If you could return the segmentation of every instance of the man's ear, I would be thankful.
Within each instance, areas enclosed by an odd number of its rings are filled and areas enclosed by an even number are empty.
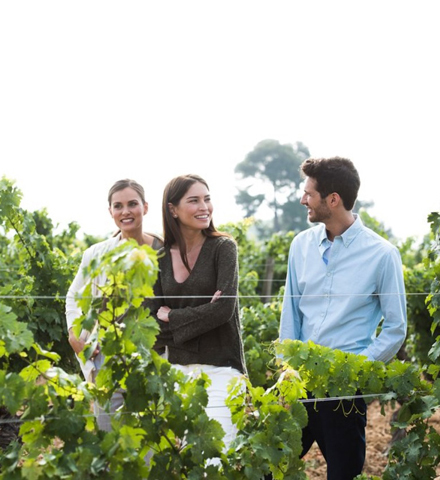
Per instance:
[[[342,200],[338,193],[334,192],[330,194],[330,205],[331,207],[335,207],[339,205],[340,204]]]

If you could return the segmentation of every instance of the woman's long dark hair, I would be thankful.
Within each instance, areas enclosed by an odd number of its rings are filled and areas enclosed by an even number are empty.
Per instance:
[[[207,182],[200,176],[193,174],[179,176],[172,179],[165,187],[163,196],[162,209],[164,244],[165,247],[170,247],[175,244],[178,246],[181,258],[183,263],[189,272],[191,272],[188,261],[186,250],[186,245],[182,235],[178,219],[174,218],[169,208],[170,203],[176,207],[192,185],[196,183],[201,183],[209,190]],[[202,230],[202,234],[208,237],[229,236],[227,233],[221,232],[216,229],[212,220],[206,229]]]

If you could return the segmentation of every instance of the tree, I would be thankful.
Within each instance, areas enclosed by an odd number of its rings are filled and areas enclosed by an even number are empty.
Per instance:
[[[254,215],[262,204],[266,203],[274,212],[274,231],[280,231],[283,224],[282,231],[295,230],[300,230],[308,227],[305,210],[298,209],[299,204],[298,189],[301,180],[299,168],[301,163],[310,156],[308,148],[299,141],[293,146],[289,144],[281,144],[276,140],[268,139],[260,142],[255,146],[254,150],[248,153],[245,159],[236,166],[235,171],[243,179],[259,180],[263,183],[270,183],[272,188],[272,196],[268,200],[264,193],[252,194],[248,191],[254,184],[250,183],[236,195],[236,201],[244,209],[246,216]]]

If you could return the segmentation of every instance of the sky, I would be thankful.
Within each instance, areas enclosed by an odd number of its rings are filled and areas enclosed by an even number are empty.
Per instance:
[[[107,192],[115,180],[130,177],[143,184],[150,207],[145,222],[145,230],[161,233],[161,201],[164,185],[177,174],[196,173],[205,178],[210,186],[216,224],[239,220],[243,215],[233,199],[240,183],[233,170],[262,139],[274,139],[284,143],[304,142],[313,157],[345,156],[353,161],[362,177],[359,198],[376,204],[370,212],[400,239],[428,233],[427,215],[440,209],[440,134],[439,3],[435,0],[304,1],[212,0],[128,1],[30,1],[0,2],[0,175],[11,179],[23,193],[22,206],[30,211],[46,207],[52,220],[62,228],[72,221],[79,223],[82,232],[104,236],[115,230],[108,211]]]

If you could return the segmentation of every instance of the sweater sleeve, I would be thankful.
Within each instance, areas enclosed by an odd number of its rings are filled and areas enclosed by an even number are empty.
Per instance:
[[[173,337],[169,327],[169,323],[164,322],[158,319],[157,312],[162,305],[164,305],[163,294],[160,277],[160,272],[159,277],[155,284],[153,288],[154,293],[154,297],[144,300],[144,306],[150,310],[150,315],[155,318],[160,328],[160,332],[158,334],[156,338],[155,349],[159,350],[166,346],[168,346],[173,343]]]
[[[178,309],[172,309],[169,315],[169,329],[172,333],[175,345],[180,345],[205,333],[217,328],[233,319],[238,300],[238,270],[237,247],[234,241],[227,237],[223,237],[223,241],[219,242],[218,247],[214,250],[215,276],[216,290],[220,290],[222,293],[221,297],[214,303],[210,303],[210,300],[203,304],[195,307],[189,306]],[[200,277],[199,282],[202,283],[205,279]],[[208,275],[213,273],[206,271]]]

